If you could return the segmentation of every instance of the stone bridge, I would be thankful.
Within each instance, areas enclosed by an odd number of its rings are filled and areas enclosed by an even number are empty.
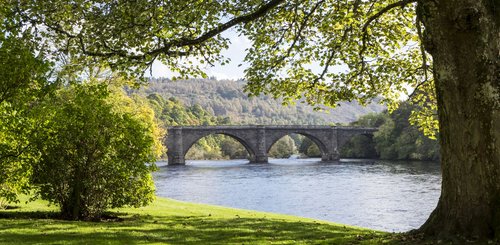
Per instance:
[[[229,136],[240,142],[246,148],[251,163],[268,163],[268,153],[273,144],[283,137],[294,133],[304,135],[313,141],[320,149],[322,157],[322,161],[334,161],[339,160],[339,150],[352,136],[361,134],[370,136],[378,129],[374,128],[344,127],[328,126],[291,126],[287,125],[273,126],[266,126],[257,125],[253,126],[183,126],[169,127],[166,139],[168,162],[169,165],[184,165],[186,153],[196,141],[206,136],[214,134],[221,134]]]

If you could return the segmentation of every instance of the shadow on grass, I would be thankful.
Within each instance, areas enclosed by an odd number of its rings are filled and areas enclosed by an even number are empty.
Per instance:
[[[59,219],[60,217],[59,213],[58,212],[50,211],[28,211],[30,212],[24,211],[12,211],[16,209],[12,209],[7,212],[3,211],[4,212],[0,211],[0,219]]]
[[[14,206],[8,205],[2,208],[5,210],[11,210],[18,209],[21,207],[19,206]],[[1,208],[0,208],[1,211],[3,209]]]
[[[168,216],[130,215],[123,217],[123,222],[85,222],[56,220],[52,219],[57,212],[11,212],[7,215],[0,211],[0,226],[4,228],[0,232],[0,244],[14,243],[19,244],[41,243],[88,244],[111,243],[121,244],[148,243],[195,244],[222,244],[233,243],[244,244],[281,243],[292,244],[297,243],[354,244],[378,244],[387,239],[387,235],[371,231],[309,221],[305,222],[262,218],[221,218],[202,216]]]
[[[358,230],[342,227],[312,222],[303,222],[256,218],[236,218],[219,220],[207,219],[203,217],[194,217],[187,219],[184,217],[176,217],[162,224],[171,228],[168,231],[163,228],[151,230],[155,233],[159,233],[168,232],[170,236],[162,237],[157,242],[181,243],[186,244],[198,244],[202,242],[221,243],[236,243],[240,244],[269,242],[278,243],[294,243],[298,242],[313,243],[323,242],[343,244],[355,243],[365,238],[377,236],[376,232]]]

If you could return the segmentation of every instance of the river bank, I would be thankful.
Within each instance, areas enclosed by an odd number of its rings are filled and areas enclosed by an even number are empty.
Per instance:
[[[44,201],[31,202],[26,205],[24,201],[13,208],[0,211],[0,244],[134,244],[138,243],[157,244],[225,244],[229,243],[246,244],[309,244],[314,243],[337,244],[399,244],[396,240],[398,235],[328,222],[292,216],[198,204],[177,201],[164,198],[158,198],[153,204],[147,207],[137,209],[129,208],[113,210],[113,215],[119,216],[119,221],[114,220],[98,222],[67,221],[50,218],[56,215],[56,206],[48,207]]]

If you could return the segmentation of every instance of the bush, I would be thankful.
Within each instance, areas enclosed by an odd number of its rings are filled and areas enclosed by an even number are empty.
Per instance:
[[[34,166],[33,182],[38,188],[37,193],[41,198],[60,205],[62,217],[69,219],[98,219],[106,209],[125,206],[137,207],[146,205],[154,199],[154,186],[151,173],[157,167],[153,164],[163,149],[161,143],[162,132],[155,123],[153,111],[140,101],[129,98],[121,90],[101,84],[74,85],[59,90],[56,96],[45,103],[43,116],[39,122],[45,122],[44,131],[38,139],[37,146],[40,152],[40,162]]]

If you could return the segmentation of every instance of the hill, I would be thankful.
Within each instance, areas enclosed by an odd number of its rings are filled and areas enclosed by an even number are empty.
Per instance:
[[[165,98],[173,97],[181,101],[187,106],[199,105],[211,114],[218,117],[227,117],[230,124],[275,124],[273,125],[294,124],[323,125],[332,123],[339,124],[345,124],[356,120],[361,116],[369,113],[382,111],[386,108],[376,101],[364,107],[355,102],[342,102],[339,107],[331,109],[329,108],[324,111],[314,111],[312,107],[300,102],[294,105],[283,106],[281,100],[276,100],[269,96],[262,96],[249,98],[243,90],[244,81],[206,79],[195,79],[171,81],[170,79],[162,78],[151,78],[148,86],[142,89],[141,93],[148,95],[156,93]]]

